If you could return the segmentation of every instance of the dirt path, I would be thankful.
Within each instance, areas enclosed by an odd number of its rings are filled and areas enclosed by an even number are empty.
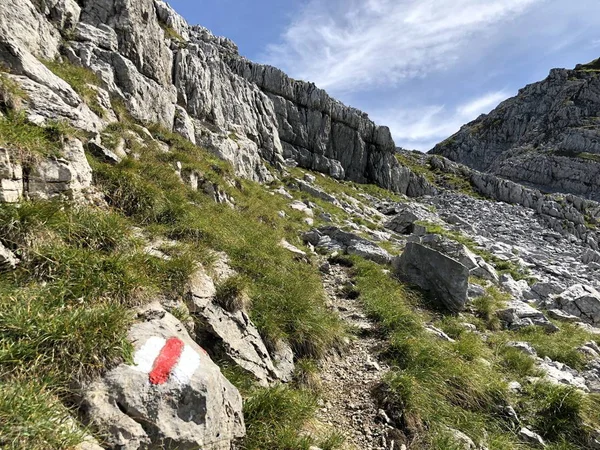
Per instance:
[[[401,450],[387,435],[394,428],[387,424],[389,420],[383,411],[379,409],[372,395],[374,388],[378,386],[389,369],[377,356],[383,345],[383,341],[377,338],[373,332],[374,326],[366,316],[359,301],[352,295],[350,269],[339,265],[332,264],[328,273],[323,274],[324,286],[329,298],[329,307],[338,312],[343,320],[356,330],[355,336],[342,356],[329,358],[322,363],[321,376],[325,403],[318,413],[318,420],[345,434],[349,448],[364,450]]]

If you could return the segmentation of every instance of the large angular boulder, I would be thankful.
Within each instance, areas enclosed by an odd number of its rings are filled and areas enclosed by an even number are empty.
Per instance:
[[[397,214],[384,224],[385,228],[401,234],[412,234],[415,230],[419,221],[442,224],[442,222],[436,214],[428,210],[423,206],[415,204],[406,204],[397,206],[396,209]]]
[[[467,299],[469,271],[462,263],[426,246],[413,242],[409,242],[401,256],[394,259],[393,263],[396,273],[402,280],[418,286],[422,289],[430,292],[448,308],[452,311],[459,311],[463,309]]]
[[[568,289],[556,297],[556,302],[560,308],[569,314],[579,317],[583,321],[595,325],[600,324],[600,292],[590,286],[586,286],[581,284],[577,284]]]
[[[442,253],[458,261],[468,269],[471,275],[488,280],[498,283],[499,277],[495,269],[482,258],[468,249],[465,245],[437,234],[428,234],[415,241]]]
[[[27,187],[27,192],[30,198],[40,198],[45,199],[61,195],[65,195],[72,198],[79,195],[92,184],[92,170],[86,158],[82,142],[76,139],[68,139],[63,148],[61,158],[49,158],[43,159],[32,168]]]
[[[61,153],[61,157],[53,157],[39,158],[28,168],[26,178],[24,167],[16,157],[14,151],[0,148],[0,202],[14,203],[19,201],[24,197],[35,199],[47,199],[62,195],[71,198],[79,198],[92,184],[92,170],[87,160],[81,140],[71,138],[66,140]]]
[[[140,312],[140,321],[131,328],[129,337],[135,348],[134,364],[121,364],[99,379],[83,387],[83,408],[89,422],[106,436],[105,446],[127,450],[155,448],[166,448],[216,450],[229,450],[234,439],[244,436],[245,430],[242,412],[242,400],[238,391],[222,374],[219,368],[201,347],[194,342],[181,322],[167,312],[158,304],[153,304]]]

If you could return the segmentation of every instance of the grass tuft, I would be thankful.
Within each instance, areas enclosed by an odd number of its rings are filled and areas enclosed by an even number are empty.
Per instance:
[[[242,277],[238,275],[235,275],[223,281],[216,286],[216,292],[215,301],[224,309],[231,312],[236,312],[242,310],[248,310],[250,305],[250,299],[247,293],[247,281]]]
[[[98,101],[98,95],[96,91],[92,86],[100,86],[101,83],[99,77],[91,70],[87,68],[75,65],[64,59],[58,60],[43,60],[42,62],[56,75],[71,85],[71,86],[82,98],[88,105],[93,112],[101,118],[105,117],[105,111]]]

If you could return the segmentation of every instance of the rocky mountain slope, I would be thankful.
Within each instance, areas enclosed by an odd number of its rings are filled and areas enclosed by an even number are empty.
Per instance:
[[[599,179],[600,169],[600,59],[588,64],[579,65],[573,70],[553,69],[545,80],[522,88],[516,97],[506,100],[490,113],[462,127],[460,131],[435,147],[431,152],[476,169],[550,192],[569,193],[596,200],[600,199]]]
[[[344,106],[310,83],[292,80],[276,68],[257,65],[239,56],[233,42],[187,23],[161,0],[6,0],[0,6],[0,447],[10,449],[201,449],[205,450],[462,449],[600,449],[600,302],[599,203],[570,194],[550,194],[460,165],[440,156],[397,151],[387,128],[374,125],[364,113]]]

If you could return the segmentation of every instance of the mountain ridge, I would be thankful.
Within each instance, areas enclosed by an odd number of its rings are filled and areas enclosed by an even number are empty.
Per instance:
[[[599,200],[598,176],[600,168],[600,136],[598,118],[600,111],[600,75],[596,60],[588,64],[579,65],[574,69],[552,69],[546,79],[522,88],[516,96],[506,100],[488,114],[483,115],[462,127],[460,131],[436,146],[429,153],[441,155],[479,170],[550,192],[561,192],[583,196],[593,200]]]

